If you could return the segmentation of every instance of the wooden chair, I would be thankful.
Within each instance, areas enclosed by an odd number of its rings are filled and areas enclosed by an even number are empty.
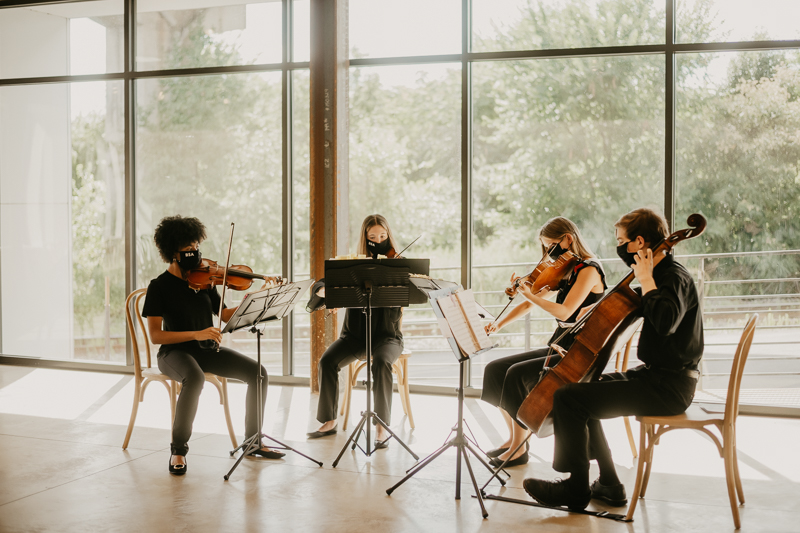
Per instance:
[[[716,445],[725,465],[726,479],[731,508],[736,529],[741,528],[737,499],[742,505],[745,501],[739,472],[736,448],[736,421],[739,408],[738,404],[742,375],[752,342],[758,315],[754,313],[745,326],[734,357],[728,387],[724,413],[722,415],[705,413],[702,409],[693,405],[683,414],[674,416],[643,416],[637,417],[641,425],[640,436],[640,454],[635,487],[627,513],[627,519],[631,520],[639,497],[644,498],[651,470],[654,447],[663,435],[671,430],[684,428],[698,430],[709,436]],[[709,428],[714,426],[721,435],[721,439]]]
[[[392,368],[393,373],[397,375],[398,379],[398,390],[403,408],[404,412],[408,417],[410,428],[415,428],[413,416],[411,409],[410,400],[408,376],[408,360],[412,352],[405,348],[398,360],[393,363]],[[348,374],[340,414],[344,414],[343,430],[347,429],[350,411],[350,402],[352,394],[352,388],[356,385],[359,372],[366,366],[366,360],[358,360],[348,365]]]
[[[629,357],[633,339],[633,334],[625,345],[624,349],[617,352],[616,357],[615,368],[616,372],[620,372],[624,373],[628,368]],[[636,444],[633,434],[629,416],[623,417],[633,458],[637,458],[638,456]]]
[[[179,384],[160,372],[157,366],[152,366],[151,353],[151,345],[147,328],[142,319],[140,304],[146,293],[146,289],[139,289],[132,292],[126,300],[126,317],[131,339],[134,359],[135,381],[135,392],[131,416],[122,448],[127,448],[134,426],[138,410],[138,404],[144,400],[144,395],[148,385],[153,382],[160,382],[166,387],[170,398],[171,420],[174,420],[177,397],[180,388]],[[229,410],[227,390],[227,379],[211,373],[205,373],[205,379],[216,387],[220,396],[220,402],[223,407],[227,425],[232,444],[235,449],[238,445],[232,424]],[[142,365],[136,328],[137,323],[142,334],[146,357],[146,366]],[[134,314],[136,318],[136,323],[134,323]]]

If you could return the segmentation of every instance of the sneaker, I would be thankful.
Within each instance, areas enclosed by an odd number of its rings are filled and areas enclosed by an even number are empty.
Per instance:
[[[532,478],[528,478],[523,481],[523,487],[528,494],[535,500],[541,504],[551,507],[561,507],[565,506],[571,510],[578,511],[584,510],[588,505],[591,499],[592,495],[591,491],[587,488],[585,494],[576,494],[570,486],[567,480],[558,479],[554,481],[548,481]]]
[[[610,505],[616,507],[620,507],[625,506],[628,502],[624,485],[621,482],[613,485],[604,485],[600,483],[600,479],[598,477],[591,485],[591,498],[602,500]]]

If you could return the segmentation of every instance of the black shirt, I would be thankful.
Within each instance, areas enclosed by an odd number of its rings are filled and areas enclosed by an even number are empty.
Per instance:
[[[147,291],[142,313],[142,317],[163,317],[162,330],[179,332],[186,331],[199,331],[214,326],[212,315],[218,313],[221,298],[216,288],[196,291],[188,287],[188,282],[166,271],[157,278],[150,281]],[[189,341],[182,343],[160,345],[159,354],[164,354],[174,349],[183,348],[210,348],[214,341]]]
[[[607,287],[604,271],[599,263],[591,260],[580,260],[573,268],[572,272],[561,281],[556,298],[556,303],[563,304],[572,288],[577,280],[579,272],[585,268],[592,267],[596,269],[600,275],[604,291]],[[555,341],[558,346],[568,350],[574,341],[575,334],[569,334],[563,337],[562,336],[567,329],[559,325],[548,343],[548,346]],[[564,322],[569,323],[575,322],[581,310],[585,307],[592,305],[602,298],[605,293],[598,293],[590,292],[574,313]]]
[[[403,335],[400,329],[400,324],[402,316],[402,307],[389,307],[387,308],[372,308],[372,331],[373,345],[378,342],[390,339],[395,339],[402,342]],[[366,342],[366,316],[361,309],[347,309],[341,333],[341,338],[348,338]]]
[[[642,308],[644,322],[639,341],[637,355],[639,359],[651,368],[679,371],[685,369],[696,369],[703,353],[704,343],[702,318],[697,291],[691,274],[669,254],[654,267],[653,276],[657,289],[644,294],[642,298]]]

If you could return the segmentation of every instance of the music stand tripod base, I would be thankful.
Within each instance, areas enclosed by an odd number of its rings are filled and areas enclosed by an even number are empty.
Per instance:
[[[313,282],[313,279],[300,282],[282,285],[248,295],[239,306],[224,328],[223,333],[230,332],[249,327],[250,332],[256,334],[257,340],[257,365],[258,373],[256,382],[257,390],[257,420],[263,421],[261,396],[263,375],[261,371],[261,339],[263,332],[257,328],[258,324],[269,321],[278,320],[289,314],[299,298]],[[242,453],[230,470],[223,476],[225,481],[229,480],[231,475],[241,462],[243,458],[262,446],[261,439],[267,439],[278,444],[279,448],[296,453],[317,464],[321,467],[323,463],[312,458],[261,431],[246,439],[236,448],[229,453],[231,457],[240,449]]]

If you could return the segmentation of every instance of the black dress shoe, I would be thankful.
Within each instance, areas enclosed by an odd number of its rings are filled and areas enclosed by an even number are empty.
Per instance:
[[[591,490],[587,488],[584,494],[576,493],[569,485],[567,480],[546,481],[532,478],[528,478],[523,481],[523,487],[530,496],[539,503],[551,507],[561,507],[565,506],[571,510],[580,511],[585,509],[588,505],[592,496]]]
[[[490,458],[494,458],[506,452],[510,448],[506,447],[499,447],[501,448],[497,448],[487,451],[485,455]]]
[[[248,456],[257,457],[255,456],[262,457],[268,459],[279,459],[285,456],[285,454],[281,452],[273,450],[266,450],[259,448],[249,453]]]
[[[307,433],[307,439],[314,439],[323,437],[336,434],[337,432],[337,427],[327,431],[316,431]]]
[[[169,473],[176,475],[184,475],[188,468],[188,464],[176,465],[172,465],[172,459],[173,455],[171,454],[169,464]],[[185,462],[185,457],[184,460]]]
[[[376,439],[373,444],[374,444],[373,448],[376,449],[381,449],[388,448],[389,446],[388,439],[384,441],[381,441]]]
[[[529,456],[527,450],[518,457],[507,462],[504,467],[505,468],[517,466],[527,464],[529,460]],[[503,465],[504,461],[498,457],[490,458],[490,464],[496,467]]]
[[[624,485],[621,482],[613,485],[604,485],[600,483],[600,479],[598,478],[591,484],[591,495],[593,499],[599,499],[604,501],[610,505],[616,507],[620,507],[625,506],[628,502]]]

